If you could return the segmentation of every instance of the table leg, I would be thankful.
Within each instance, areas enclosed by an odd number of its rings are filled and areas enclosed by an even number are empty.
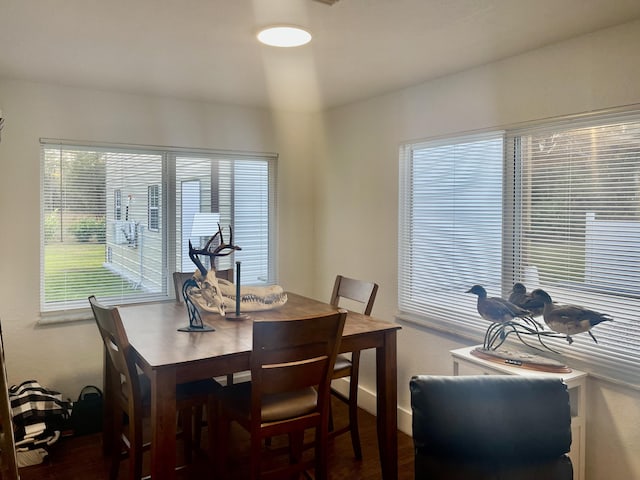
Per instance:
[[[175,478],[176,454],[176,379],[175,370],[168,368],[153,372],[151,379],[151,479],[166,479],[170,480]]]
[[[398,448],[397,425],[397,363],[396,330],[385,333],[383,346],[376,349],[377,400],[377,430],[382,476],[383,480],[398,480]]]

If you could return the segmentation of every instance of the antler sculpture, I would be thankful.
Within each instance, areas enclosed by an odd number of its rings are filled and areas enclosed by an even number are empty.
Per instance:
[[[234,250],[240,250],[242,248],[233,244],[233,232],[231,226],[229,226],[230,234],[229,243],[225,243],[224,240],[223,231],[219,223],[218,225],[218,231],[208,240],[203,249],[195,249],[192,245],[191,240],[189,240],[189,257],[194,262],[203,278],[207,276],[207,270],[199,259],[199,255],[204,255],[210,258],[211,269],[215,272],[215,260],[217,257],[230,255]],[[216,238],[219,238],[219,243],[212,251],[211,248],[212,244]],[[229,250],[224,253],[223,254],[224,250]]]
[[[223,230],[218,224],[218,231],[210,238],[202,249],[195,249],[189,240],[189,256],[198,269],[191,280],[196,284],[185,290],[191,301],[204,310],[218,313],[224,317],[228,308],[234,309],[239,301],[242,312],[272,309],[285,304],[287,300],[287,295],[279,285],[272,285],[261,287],[242,287],[240,298],[237,298],[237,291],[232,284],[226,280],[217,278],[215,268],[215,261],[217,257],[227,256],[242,248],[233,244],[233,231],[229,225],[230,234],[228,244],[224,238]],[[201,255],[210,257],[211,270],[207,270],[200,259]]]

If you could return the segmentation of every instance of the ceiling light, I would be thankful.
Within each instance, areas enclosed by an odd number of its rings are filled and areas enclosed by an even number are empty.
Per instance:
[[[291,26],[272,26],[263,29],[258,32],[257,37],[260,42],[269,46],[284,47],[294,47],[306,44],[312,39],[311,34],[307,31],[299,27]]]

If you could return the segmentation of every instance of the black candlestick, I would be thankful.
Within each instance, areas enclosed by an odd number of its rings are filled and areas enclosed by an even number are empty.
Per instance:
[[[229,320],[237,320],[246,319],[249,317],[245,314],[240,313],[241,299],[241,295],[240,291],[241,285],[241,262],[236,260],[236,306],[234,314],[227,314],[226,317]]]

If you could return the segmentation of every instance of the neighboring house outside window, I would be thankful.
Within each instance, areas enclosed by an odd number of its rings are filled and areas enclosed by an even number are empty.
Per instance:
[[[229,268],[236,259],[242,261],[243,285],[265,285],[275,283],[275,177],[277,156],[273,154],[174,150],[170,149],[83,144],[45,139],[41,141],[42,186],[42,265],[41,312],[52,321],[68,317],[73,310],[84,311],[88,308],[87,297],[93,293],[104,303],[119,304],[166,299],[172,295],[172,272],[196,270],[187,253],[193,218],[196,212],[216,212],[228,239],[230,225],[233,229],[234,243],[243,249],[219,262],[218,268]],[[174,187],[163,194],[163,185]]]
[[[122,193],[120,189],[116,189],[115,191],[114,189],[114,214],[113,216],[114,220],[121,220],[122,214]]]
[[[159,216],[160,208],[159,210],[160,202],[160,185],[150,185],[148,188],[148,226],[149,230],[154,231],[159,231],[160,220]]]
[[[596,366],[599,372],[640,384],[640,322],[636,321],[640,305],[640,113],[631,112],[563,120],[491,134],[407,144],[401,150],[399,285],[399,317],[480,339],[489,325],[476,312],[476,296],[465,293],[473,284],[482,284],[491,296],[507,297],[514,282],[523,282],[529,290],[542,287],[558,304],[573,304],[611,315],[615,321],[598,324],[593,330],[597,343],[586,333],[575,335],[571,345],[564,339],[549,339],[544,341],[579,365]]]

